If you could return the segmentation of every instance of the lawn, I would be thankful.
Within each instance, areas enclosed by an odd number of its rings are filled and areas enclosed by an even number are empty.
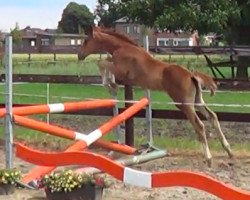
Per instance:
[[[92,55],[87,58],[84,62],[78,62],[76,55],[70,54],[69,55],[63,54],[57,54],[57,60],[54,64],[53,59],[54,59],[53,54],[32,54],[30,63],[28,60],[28,54],[13,54],[13,69],[14,73],[44,74],[52,74],[85,75],[94,75],[99,74],[98,68],[95,62],[101,57],[105,59],[106,55]],[[155,55],[155,58],[159,59],[165,62],[169,63],[169,62],[178,64],[188,68],[190,70],[195,70],[207,73],[212,75],[210,70],[207,66],[204,56],[188,55],[183,56],[179,55]],[[228,56],[211,55],[210,58],[213,62],[218,62],[224,60],[228,60]],[[229,68],[220,69],[226,77],[230,77],[231,73]],[[1,68],[0,73],[4,73],[3,68]]]
[[[34,84],[26,83],[23,84],[17,84],[13,85],[13,103],[24,103],[28,104],[31,103],[35,103],[40,104],[49,102],[50,103],[54,103],[70,101],[78,101],[87,99],[106,98],[112,98],[104,87],[100,85],[60,84],[42,84],[36,83]],[[204,92],[204,98],[206,103],[212,104],[210,107],[215,111],[236,112],[250,112],[250,106],[249,106],[250,92],[246,92],[238,93],[240,92],[222,91],[218,91],[215,96],[210,96],[209,92]],[[164,92],[152,91],[151,93],[152,101],[152,105],[154,109],[175,109],[175,106],[171,105],[172,101]],[[139,88],[134,88],[134,99],[138,100],[144,96],[144,91]],[[123,87],[119,87],[118,96],[117,95],[118,100],[124,100],[124,92]],[[4,102],[4,92],[0,93],[0,102]],[[220,104],[237,104],[239,105],[234,107],[224,106]],[[0,91],[4,91],[4,86],[5,85],[0,85]],[[49,87],[49,93],[47,92]],[[213,104],[219,104],[217,106]],[[123,105],[122,103],[119,105]]]

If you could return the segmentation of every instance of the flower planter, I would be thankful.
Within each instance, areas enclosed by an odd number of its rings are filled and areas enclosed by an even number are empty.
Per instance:
[[[101,200],[102,198],[103,191],[103,187],[99,186],[86,185],[81,188],[78,188],[74,189],[70,192],[55,192],[53,193],[48,190],[45,190],[46,194],[47,200]]]
[[[14,193],[15,189],[15,185],[11,184],[6,184],[0,183],[0,195],[8,195]]]

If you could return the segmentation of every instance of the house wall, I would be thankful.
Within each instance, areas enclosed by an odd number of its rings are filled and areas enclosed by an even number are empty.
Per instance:
[[[31,46],[31,39],[27,39],[23,38],[22,41],[22,42],[21,46],[25,48],[27,48]],[[33,41],[35,41],[34,39]]]
[[[165,32],[155,33],[151,38],[151,42],[152,46],[192,46],[194,45],[193,40],[193,39],[192,35],[182,34],[179,35],[177,34]]]
[[[144,44],[143,43],[142,38],[142,29],[141,31],[142,27],[141,26],[137,24],[125,23],[118,23],[116,24],[115,25],[115,31],[118,32],[125,34],[126,34],[136,42],[140,45]]]
[[[197,34],[190,34],[182,33],[178,35],[173,33],[163,32],[156,33],[155,34],[153,30],[149,30],[149,46],[159,46],[159,40],[161,40],[161,39],[166,41],[165,46],[194,46],[198,45],[197,42]],[[115,31],[125,34],[126,34],[131,38],[135,40],[139,45],[143,46],[143,39],[142,41],[143,35],[142,30],[142,26],[138,24],[120,22],[115,24]],[[139,27],[139,33],[135,31],[134,32],[135,28],[133,27]]]
[[[55,37],[54,41],[54,45],[63,46],[77,45],[81,45],[83,41],[83,39],[77,38],[69,38]]]

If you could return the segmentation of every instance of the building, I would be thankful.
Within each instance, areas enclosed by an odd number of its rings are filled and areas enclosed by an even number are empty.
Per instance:
[[[180,31],[177,33],[175,33],[167,31],[156,31],[152,29],[147,31],[147,33],[149,37],[149,46],[194,46],[198,45],[198,36],[197,32],[192,33],[188,33]],[[123,17],[123,18],[116,20],[114,24],[115,24],[115,31],[118,32],[127,34],[130,38],[134,39],[139,45],[143,45],[143,35],[146,31],[143,25],[142,25],[135,23],[129,22],[129,21],[127,17]]]
[[[127,18],[128,17],[123,17],[123,18],[116,20],[114,24],[115,24],[115,31],[121,33],[127,34],[130,38],[134,39],[135,41],[136,42],[141,45],[143,44],[142,38],[143,34],[143,26],[139,24],[134,23],[130,23]]]
[[[59,33],[54,29],[45,29],[45,30],[38,28],[32,28],[28,25],[27,27],[21,30],[22,40],[21,44],[16,45],[14,46],[14,50],[15,52],[30,51],[34,52],[41,53],[50,49],[53,49],[61,47],[61,48],[66,47],[71,47],[73,48],[81,45],[85,37],[86,36],[84,36],[80,34],[75,34]]]

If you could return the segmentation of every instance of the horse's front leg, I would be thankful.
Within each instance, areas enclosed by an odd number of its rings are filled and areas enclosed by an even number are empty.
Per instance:
[[[106,60],[102,60],[98,62],[98,65],[102,78],[103,85],[108,89],[109,93],[110,93],[114,96],[116,96],[118,88],[118,86],[115,81],[115,75],[110,71],[114,68],[114,64],[111,62]]]

